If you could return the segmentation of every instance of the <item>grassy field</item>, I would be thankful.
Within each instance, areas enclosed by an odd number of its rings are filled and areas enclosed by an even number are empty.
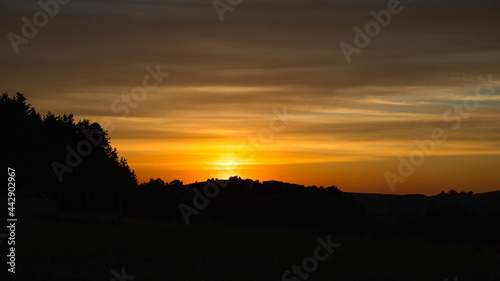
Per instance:
[[[282,280],[282,274],[295,264],[300,265],[305,258],[313,255],[314,250],[318,244],[316,237],[327,238],[327,233],[278,229],[251,229],[242,227],[213,225],[172,225],[156,222],[126,219],[120,225],[111,219],[81,217],[72,215],[61,218],[32,218],[19,221],[17,232],[17,267],[16,280],[93,280],[110,280],[114,278],[111,269],[120,272],[125,266],[127,275],[134,276],[136,281],[171,280],[185,281],[206,280]],[[407,281],[416,280],[435,281],[452,280],[456,275],[460,281],[471,280],[477,281],[500,280],[500,253],[486,247],[456,244],[440,245],[404,240],[365,239],[332,234],[332,241],[342,244],[326,261],[320,262],[316,271],[312,272],[307,280],[362,280]]]

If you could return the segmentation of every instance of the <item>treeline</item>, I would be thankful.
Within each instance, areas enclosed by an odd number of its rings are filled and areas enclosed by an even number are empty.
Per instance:
[[[395,222],[389,225],[386,229],[391,229],[392,233],[387,235],[395,236],[408,236],[421,237],[438,242],[445,242],[454,240],[484,242],[500,245],[500,204],[500,192],[495,192],[486,202],[471,192],[458,192],[451,190],[448,192],[442,192],[435,196],[430,197],[430,203],[423,216],[401,216],[397,218]]]
[[[118,157],[116,149],[110,145],[108,133],[98,124],[85,119],[76,123],[72,115],[57,116],[49,112],[47,115],[42,116],[28,103],[23,95],[19,93],[13,97],[3,94],[0,98],[0,112],[1,128],[0,139],[2,154],[2,168],[10,167],[16,170],[17,187],[22,190],[42,192],[48,194],[57,201],[60,208],[67,210],[82,211],[91,209],[95,211],[116,211],[121,193],[137,185],[137,179],[134,171],[130,169],[125,159]],[[93,137],[88,137],[92,131]]]
[[[135,202],[131,204],[138,208],[132,212],[186,223],[202,223],[215,222],[236,225],[243,225],[261,227],[284,227],[307,228],[328,231],[358,231],[366,229],[370,224],[369,216],[361,203],[347,196],[335,186],[325,188],[313,186],[308,187],[274,181],[261,182],[237,177],[232,177],[228,180],[218,180],[212,179],[205,182],[182,186],[182,182],[165,183],[160,179],[141,184],[134,198]],[[211,195],[207,195],[205,191],[209,185],[213,191]]]
[[[116,149],[111,146],[108,134],[100,125],[86,120],[75,122],[72,115],[56,116],[50,113],[43,116],[28,104],[24,96],[19,93],[13,97],[3,94],[0,99],[0,133],[2,168],[10,167],[16,169],[17,189],[46,194],[52,198],[60,210],[93,213],[110,213],[122,216],[150,218],[168,222],[188,223],[216,223],[262,227],[284,227],[313,229],[328,232],[340,231],[370,236],[391,237],[412,236],[438,241],[462,240],[498,243],[500,220],[500,208],[492,209],[481,215],[467,207],[462,199],[476,196],[469,193],[448,192],[436,195],[423,216],[401,216],[393,222],[382,222],[374,213],[368,212],[364,205],[333,186],[327,188],[312,186],[308,187],[274,181],[260,182],[233,177],[227,181],[210,180],[206,182],[187,185],[178,180],[167,183],[160,179],[152,179],[148,182],[139,184],[134,172],[127,163],[126,159],[118,157]],[[202,195],[207,185],[220,187],[217,196]]]
[[[196,189],[202,190],[207,183],[201,183],[185,186],[179,179],[167,184],[158,178],[147,183],[138,184],[135,173],[128,165],[126,159],[118,157],[116,149],[111,146],[107,132],[98,124],[86,120],[75,122],[72,115],[56,116],[50,112],[43,117],[30,106],[23,95],[19,93],[13,97],[3,94],[0,99],[0,116],[2,121],[1,138],[4,153],[5,165],[16,169],[19,186],[28,191],[35,191],[48,194],[56,201],[59,208],[63,210],[85,212],[110,212],[126,216],[137,216],[175,222],[186,223],[185,217],[179,207],[183,204],[192,207]],[[219,195],[197,214],[189,218],[194,223],[214,222],[269,227],[296,227],[329,230],[354,230],[368,226],[367,213],[362,204],[351,198],[347,197],[336,187],[322,188],[271,182],[246,181],[239,178],[231,178]]]

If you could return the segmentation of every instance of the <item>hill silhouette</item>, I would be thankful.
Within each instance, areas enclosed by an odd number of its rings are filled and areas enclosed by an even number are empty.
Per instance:
[[[120,158],[116,149],[111,146],[108,134],[99,124],[84,120],[75,122],[73,115],[56,116],[50,113],[43,116],[27,103],[24,96],[19,93],[13,97],[3,94],[0,99],[2,166],[16,168],[20,192],[44,194],[61,210],[97,214],[116,214],[119,218],[123,216],[153,219],[171,223],[204,224],[210,223],[269,228],[310,229],[325,232],[338,232],[377,237],[403,237],[414,236],[435,241],[445,242],[450,240],[469,241],[480,241],[498,245],[500,213],[500,192],[477,194],[451,191],[434,196],[345,193],[335,186],[325,187],[305,186],[277,181],[259,181],[234,177],[227,180],[209,179],[205,182],[185,184],[178,179],[168,183],[159,178],[138,184],[136,175],[124,158]],[[40,204],[38,208],[43,209],[48,205]]]

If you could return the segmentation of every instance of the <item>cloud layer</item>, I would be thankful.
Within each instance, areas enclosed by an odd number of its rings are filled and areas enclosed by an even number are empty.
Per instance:
[[[0,53],[3,69],[0,79],[3,92],[23,92],[39,112],[69,113],[94,121],[110,117],[116,127],[111,134],[112,142],[137,171],[141,181],[150,177],[181,178],[188,182],[205,179],[221,168],[221,163],[237,161],[243,169],[234,172],[249,177],[295,181],[305,184],[339,185],[344,190],[388,192],[383,171],[397,168],[397,156],[410,154],[415,148],[414,140],[428,139],[433,129],[438,127],[446,130],[449,139],[437,148],[433,161],[429,160],[414,177],[401,185],[399,192],[438,193],[443,183],[432,172],[435,168],[447,177],[448,184],[456,188],[475,188],[479,191],[498,189],[500,183],[493,169],[471,170],[470,178],[457,180],[450,171],[460,174],[474,161],[498,165],[500,161],[500,88],[478,106],[457,130],[450,128],[456,123],[443,120],[444,113],[474,96],[479,74],[486,78],[490,73],[495,83],[500,82],[500,42],[497,18],[500,5],[497,1],[401,1],[402,12],[392,16],[391,20],[360,54],[353,54],[349,65],[339,47],[340,42],[354,44],[355,26],[362,28],[373,19],[369,12],[387,8],[388,1],[244,1],[231,12],[226,12],[222,23],[210,1],[74,1],[60,6],[59,12],[26,44],[19,44],[19,53],[15,54],[7,35],[10,31],[22,36],[22,16],[30,19],[40,8],[35,0],[3,4],[1,22],[5,34]],[[112,103],[142,83],[146,66],[158,65],[171,74],[124,118],[110,108]],[[285,107],[295,118],[251,159],[235,156],[234,152],[241,143],[256,137],[274,115],[273,110]],[[369,181],[359,179],[361,172]]]

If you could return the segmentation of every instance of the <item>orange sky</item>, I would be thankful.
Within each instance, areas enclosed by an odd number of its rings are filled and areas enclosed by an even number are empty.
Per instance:
[[[68,2],[27,44],[20,44],[17,55],[6,38],[3,42],[0,57],[4,71],[0,77],[3,92],[22,92],[38,112],[73,113],[76,119],[109,120],[113,127],[109,127],[112,145],[127,159],[141,181],[159,177],[167,181],[178,179],[188,183],[214,177],[224,178],[231,175],[263,180],[278,180],[308,185],[337,185],[342,191],[404,194],[411,193],[435,194],[450,189],[484,192],[500,189],[500,42],[497,19],[498,2],[415,1],[404,3],[404,9],[358,54],[353,55],[350,65],[339,48],[341,41],[353,44],[354,28],[373,20],[370,11],[386,9],[387,1],[270,1],[245,2],[226,14],[222,23],[209,1],[131,1],[124,4],[119,1]],[[22,17],[29,17],[40,8],[35,0],[4,4],[5,15],[0,19],[7,32],[22,34]],[[432,153],[417,161],[411,175],[403,176],[398,170],[401,156],[407,159],[415,151],[421,151],[414,141],[430,140],[435,129],[441,129],[447,139],[434,145]],[[148,80],[147,96],[133,100],[132,96],[151,72],[146,67],[170,74]],[[388,173],[400,178],[391,188],[386,179]],[[476,98],[477,87],[484,84],[478,77],[486,79],[480,98]]]

